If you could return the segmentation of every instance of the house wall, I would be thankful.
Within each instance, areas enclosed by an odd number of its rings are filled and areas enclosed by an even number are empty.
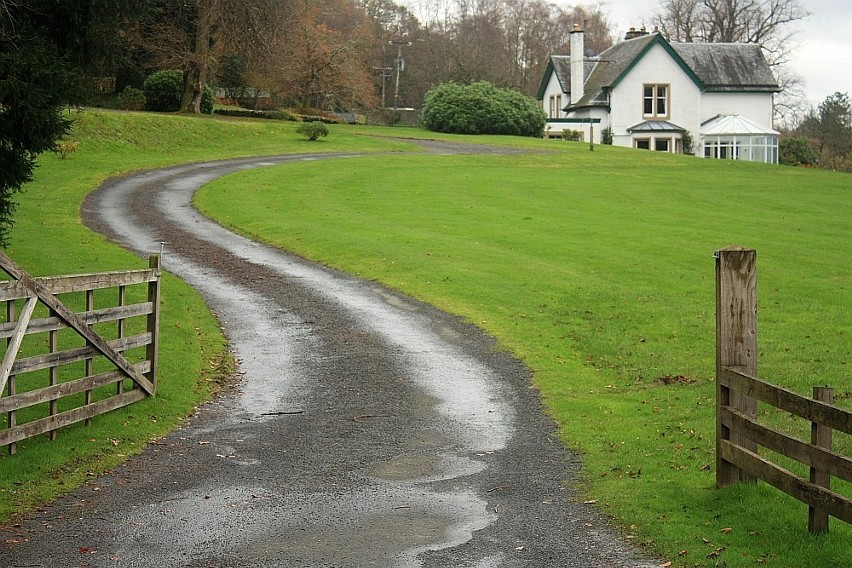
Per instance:
[[[647,120],[665,120],[688,130],[697,140],[701,119],[701,94],[696,84],[661,45],[654,45],[615,87],[611,94],[611,121],[614,145],[633,147],[633,138],[627,129]],[[669,85],[669,101],[668,118],[650,118],[643,115],[643,89],[645,84],[662,84]],[[663,136],[673,136],[669,134]]]
[[[734,114],[742,116],[766,128],[772,128],[773,122],[773,95],[769,93],[705,93],[701,99],[701,123],[720,115],[730,115]]]
[[[564,93],[555,72],[552,72],[545,90],[543,100],[541,101],[543,110],[548,118],[551,118],[550,108],[550,100],[552,96],[561,96],[561,105],[554,116],[552,118],[563,118],[567,115],[562,109],[568,104],[569,100],[568,94]]]

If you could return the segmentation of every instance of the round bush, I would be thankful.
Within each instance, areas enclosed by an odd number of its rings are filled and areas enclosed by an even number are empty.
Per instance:
[[[116,106],[118,109],[125,110],[140,111],[145,109],[146,105],[146,96],[142,90],[128,86],[116,97]]]
[[[547,120],[543,110],[537,101],[514,90],[496,87],[490,83],[482,81],[467,85],[445,83],[429,91],[426,96],[421,121],[424,127],[432,131],[463,134],[504,134],[524,136],[540,136]]]
[[[811,143],[807,138],[782,138],[780,142],[780,153],[779,160],[781,164],[808,167],[815,167],[819,161],[819,155]]]
[[[152,74],[144,81],[143,88],[146,99],[146,110],[158,112],[175,112],[180,110],[184,87],[183,74],[180,70],[161,70]]]

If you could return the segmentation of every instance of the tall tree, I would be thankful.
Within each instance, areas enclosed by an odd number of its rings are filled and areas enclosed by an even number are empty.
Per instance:
[[[42,152],[53,149],[58,139],[68,131],[70,125],[63,113],[63,107],[79,99],[92,79],[110,70],[116,62],[121,51],[117,49],[123,38],[122,31],[136,8],[135,2],[118,0],[1,0],[0,5],[0,246],[6,247],[15,209],[13,195],[32,179],[37,157]]]
[[[836,92],[818,105],[817,109],[811,111],[800,127],[799,132],[811,139],[820,155],[820,166],[830,169],[848,171],[852,168],[852,124],[852,103],[847,93]]]
[[[776,76],[782,89],[776,108],[776,121],[792,122],[801,110],[798,96],[801,92],[802,79],[786,67],[794,46],[795,24],[809,15],[798,0],[662,0],[659,11],[652,20],[670,40],[684,42],[740,42],[760,45],[768,61],[775,69]]]

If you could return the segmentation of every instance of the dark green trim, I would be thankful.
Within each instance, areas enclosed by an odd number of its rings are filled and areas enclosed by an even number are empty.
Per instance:
[[[610,86],[613,90],[650,50],[656,45],[661,45],[684,72],[694,83],[701,91],[705,91],[705,85],[668,42],[660,33],[655,33],[653,38],[612,83]]]
[[[548,118],[546,123],[556,123],[579,124],[585,124],[592,123],[596,124],[600,123],[602,119],[598,118],[587,119],[575,118]]]

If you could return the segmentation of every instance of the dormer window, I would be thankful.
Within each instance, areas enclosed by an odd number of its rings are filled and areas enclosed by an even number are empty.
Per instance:
[[[669,114],[669,85],[657,84],[647,84],[643,86],[643,117],[668,118]]]

